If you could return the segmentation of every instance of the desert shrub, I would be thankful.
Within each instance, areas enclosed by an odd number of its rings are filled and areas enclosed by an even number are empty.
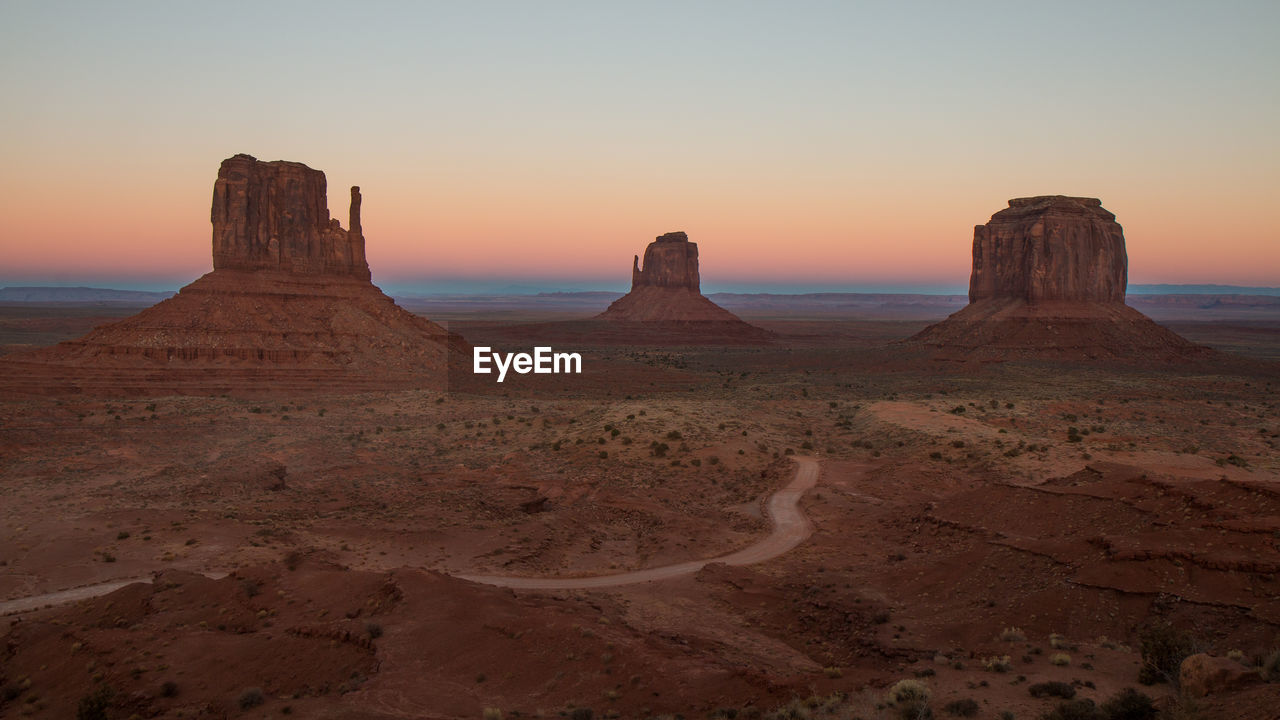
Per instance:
[[[900,718],[904,720],[913,720],[917,718],[929,718],[932,714],[929,705],[931,693],[927,686],[918,680],[905,679],[896,683],[889,689],[888,698],[896,707]]]
[[[1276,650],[1266,657],[1261,663],[1260,672],[1262,679],[1268,682],[1275,682],[1280,681],[1280,650]]]
[[[1101,709],[1107,720],[1155,720],[1158,713],[1152,698],[1132,688],[1126,688],[1102,704]]]
[[[983,659],[984,668],[988,671],[1001,673],[1008,672],[1012,667],[1011,657],[1007,655],[1002,656],[994,656]]]
[[[677,430],[672,430],[667,433],[666,436],[667,439],[675,440],[679,440],[683,437],[681,433]]]
[[[80,699],[77,706],[76,720],[107,720],[107,711],[115,695],[114,689],[107,685],[100,685]]]
[[[1068,666],[1071,662],[1071,656],[1065,653],[1055,653],[1050,656],[1049,660],[1052,665],[1059,666]]]
[[[1167,682],[1177,687],[1180,667],[1183,660],[1194,652],[1194,642],[1190,635],[1165,623],[1147,628],[1139,636],[1142,664],[1139,674],[1139,682],[1145,685]]]
[[[1105,714],[1090,700],[1082,699],[1060,703],[1056,708],[1042,716],[1042,720],[1107,720]]]
[[[1019,627],[1010,627],[1004,629],[1000,634],[999,639],[1006,642],[1022,642],[1026,640],[1025,634]]]
[[[489,707],[491,708],[484,708],[482,716],[484,720],[503,720],[504,715],[501,709]]]
[[[662,443],[657,441],[653,441],[650,446],[651,455],[655,457],[664,457],[669,449],[669,447],[666,443]]]
[[[573,709],[570,713],[570,720],[593,720],[594,714],[593,710],[591,708],[581,707]]]
[[[365,627],[367,635],[372,639],[379,639],[383,634],[383,629],[380,624],[373,622],[367,622]]]
[[[1056,697],[1068,700],[1074,698],[1076,691],[1071,684],[1059,681],[1051,681],[1033,684],[1029,688],[1029,693],[1034,697],[1040,698],[1047,697]]]
[[[166,681],[161,685],[160,692],[161,697],[169,698],[174,697],[178,694],[179,689],[177,683],[173,681]]]
[[[972,717],[976,716],[980,709],[978,703],[974,700],[970,698],[966,698],[958,700],[952,701],[944,705],[944,711],[951,715],[959,717]]]
[[[238,699],[238,705],[243,711],[260,705],[265,702],[265,696],[261,688],[254,687],[243,690]]]

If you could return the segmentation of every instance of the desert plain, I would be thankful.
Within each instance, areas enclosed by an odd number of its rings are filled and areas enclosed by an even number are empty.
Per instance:
[[[0,605],[5,611],[4,717],[71,717],[87,697],[107,686],[110,717],[519,717],[897,717],[890,688],[907,678],[926,684],[935,717],[971,699],[976,717],[1037,718],[1061,701],[1028,690],[1055,681],[1100,704],[1130,686],[1169,706],[1190,704],[1204,717],[1273,718],[1278,686],[1246,681],[1180,702],[1168,681],[1141,686],[1141,634],[1166,623],[1221,662],[1258,665],[1280,644],[1278,454],[1280,319],[1251,309],[1239,320],[1165,319],[1186,338],[1224,352],[1186,363],[942,362],[896,343],[929,323],[900,310],[769,309],[738,314],[774,336],[766,344],[699,346],[597,338],[587,314],[528,302],[495,311],[491,308],[406,303],[473,343],[521,350],[548,337],[540,313],[565,328],[553,344],[583,353],[583,375],[489,379],[457,372],[443,389],[217,387],[202,393],[32,385],[10,374],[0,409]],[[462,580],[467,575],[562,578],[608,575],[724,556],[770,535],[763,502],[794,479],[800,457],[817,462],[817,484],[798,501],[813,530],[796,548],[756,565],[715,563],[670,579],[590,589],[518,590]],[[2,308],[5,350],[76,337],[105,317],[130,314],[140,307],[26,304]]]

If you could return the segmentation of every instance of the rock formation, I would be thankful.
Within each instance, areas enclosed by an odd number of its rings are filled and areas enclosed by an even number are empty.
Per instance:
[[[700,284],[697,245],[688,241],[688,235],[683,232],[671,232],[658,237],[645,249],[643,270],[640,264],[640,256],[635,256],[633,260],[632,289],[651,286],[656,287],[683,288],[700,293]]]
[[[15,357],[34,385],[60,382],[50,376],[49,368],[72,370],[76,388],[193,392],[263,389],[286,391],[311,388],[352,389],[409,385],[444,388],[450,365],[465,361],[466,344],[437,325],[403,309],[371,283],[360,222],[360,189],[351,188],[350,226],[346,229],[328,215],[325,173],[295,162],[262,162],[243,154],[223,161],[214,187],[212,209],[213,270],[180,290],[178,294],[127,319],[96,328],[83,338]]]
[[[1196,354],[1202,350],[1126,305],[1127,259],[1122,228],[1098,199],[1061,196],[1014,198],[985,225],[975,226],[968,306],[911,338],[907,343],[931,347],[940,358],[990,360],[1030,357],[1054,359],[1125,358],[1135,360],[1164,360]]]
[[[701,294],[697,244],[689,241],[685,232],[671,232],[657,237],[645,250],[642,265],[640,255],[633,259],[631,291],[611,304],[598,318],[615,323],[643,323],[647,340],[655,333],[693,342],[750,341],[768,340],[772,334],[744,322],[733,314],[715,304]]]
[[[1123,303],[1127,280],[1127,258],[1122,229],[1112,213],[1102,208],[1099,199],[1056,196],[1010,199],[1008,208],[994,214],[988,224],[975,227],[972,271],[969,295],[971,303],[989,299],[1014,298],[1033,303],[1064,301]]]
[[[360,219],[360,195],[358,187],[352,187],[349,230],[343,230],[337,219],[328,217],[326,175],[301,163],[284,161],[262,162],[248,155],[239,154],[222,162],[214,188],[211,216],[213,227],[213,269],[258,270],[276,270],[303,274],[347,276],[367,281],[371,278],[365,255]]]

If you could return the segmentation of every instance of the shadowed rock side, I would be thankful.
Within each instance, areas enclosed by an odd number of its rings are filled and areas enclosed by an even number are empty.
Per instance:
[[[632,288],[630,292],[610,305],[598,318],[615,323],[636,324],[636,330],[649,334],[671,332],[686,336],[689,342],[748,341],[764,341],[772,337],[771,333],[746,323],[701,295],[697,244],[689,241],[685,232],[672,232],[660,236],[645,249],[643,266],[638,255],[633,261]]]
[[[1009,207],[993,215],[988,224],[975,226],[969,305],[907,340],[906,344],[927,347],[940,359],[993,361],[1024,358],[1079,360],[1092,359],[1121,359],[1139,361],[1166,361],[1202,355],[1206,350],[1165,329],[1125,303],[1127,260],[1122,228],[1096,198],[1041,196],[1009,200]]]
[[[371,283],[360,225],[360,193],[352,187],[349,230],[328,216],[325,173],[294,162],[261,162],[245,154],[223,161],[214,189],[212,213],[214,270],[182,289],[178,294],[127,319],[96,328],[83,338],[12,357],[5,362],[21,369],[12,389],[33,392],[57,392],[65,389],[134,391],[223,392],[244,389],[298,390],[311,388],[354,389],[409,385],[444,388],[452,352],[460,363],[467,347],[457,335],[403,309]]]

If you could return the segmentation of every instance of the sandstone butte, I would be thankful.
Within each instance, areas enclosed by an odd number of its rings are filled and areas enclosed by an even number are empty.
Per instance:
[[[907,340],[905,344],[928,347],[941,359],[992,361],[1023,358],[1078,360],[1119,359],[1138,361],[1166,361],[1203,354],[1206,350],[1176,335],[1125,304],[1128,262],[1122,227],[1098,199],[1057,195],[1013,199],[986,224],[975,226],[968,306]]]
[[[678,331],[694,329],[707,333],[708,338],[733,338],[764,341],[772,337],[771,333],[746,323],[701,294],[697,244],[689,241],[686,232],[671,232],[658,237],[646,247],[643,258],[636,256],[633,261],[631,291],[613,303],[597,317],[601,320],[626,323],[645,323],[651,331]]]
[[[97,327],[82,338],[10,357],[6,362],[20,367],[30,392],[44,383],[53,391],[69,381],[79,389],[222,392],[246,388],[288,390],[311,388],[354,389],[409,385],[444,389],[450,365],[463,362],[468,351],[464,342],[438,325],[404,310],[372,284],[360,219],[361,197],[358,187],[352,187],[348,229],[329,216],[325,174],[294,161],[264,162],[240,153],[222,162],[214,188],[211,214],[213,270],[180,290],[178,294],[127,319]]]

